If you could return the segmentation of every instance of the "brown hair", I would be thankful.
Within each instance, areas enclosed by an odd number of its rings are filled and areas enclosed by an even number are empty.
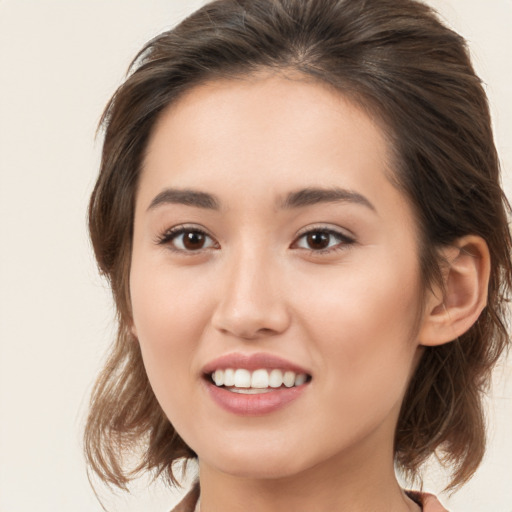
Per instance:
[[[196,456],[180,438],[158,404],[146,376],[139,347],[129,329],[131,320],[129,278],[134,203],[139,171],[148,139],[161,111],[187,90],[210,79],[243,76],[262,69],[294,71],[331,85],[382,121],[395,154],[395,179],[415,209],[422,238],[420,258],[425,287],[440,278],[438,249],[466,234],[483,236],[489,247],[492,263],[487,306],[474,326],[460,338],[446,345],[426,348],[404,399],[395,437],[395,457],[398,468],[414,478],[422,464],[432,453],[442,457],[452,468],[451,488],[463,484],[477,469],[485,449],[485,425],[481,398],[488,386],[491,370],[509,342],[504,322],[512,272],[510,257],[511,240],[506,217],[508,206],[500,186],[499,169],[485,93],[471,65],[464,39],[440,23],[430,7],[412,0],[218,0],[204,6],[173,29],[148,42],[131,65],[131,73],[112,98],[101,119],[105,133],[101,171],[90,201],[89,224],[91,237],[100,270],[110,281],[118,311],[119,331],[108,361],[94,388],[85,435],[85,449],[89,466],[106,482],[124,487],[136,473],[147,469],[174,481],[172,462]],[[123,457],[134,449],[140,457],[131,471]]]

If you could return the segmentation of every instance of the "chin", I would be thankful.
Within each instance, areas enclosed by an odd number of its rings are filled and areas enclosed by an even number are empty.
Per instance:
[[[295,450],[291,453],[286,453],[283,450],[261,449],[261,445],[256,443],[247,450],[247,446],[242,447],[230,446],[228,449],[216,451],[216,453],[210,453],[208,457],[202,457],[199,454],[199,460],[204,462],[210,466],[215,467],[218,471],[235,477],[251,479],[278,479],[290,477],[307,469],[307,461],[302,458],[297,456],[299,452]]]

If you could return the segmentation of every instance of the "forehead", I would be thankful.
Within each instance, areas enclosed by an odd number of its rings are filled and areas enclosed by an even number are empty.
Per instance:
[[[373,196],[376,200],[392,187],[394,196],[403,196],[389,181],[391,153],[384,131],[368,114],[331,87],[302,77],[266,74],[235,79],[211,81],[191,89],[162,113],[156,124],[146,150],[138,199],[147,205],[164,187],[185,188],[203,188],[232,198],[236,194],[259,199],[273,195],[276,201],[291,190],[309,187],[340,187]]]
[[[233,145],[250,142],[256,153],[263,142],[270,152],[274,142],[286,150],[285,143],[291,143],[295,152],[300,152],[299,142],[311,141],[307,148],[313,143],[335,146],[357,145],[365,138],[384,154],[388,154],[388,141],[384,138],[388,128],[379,127],[379,121],[331,86],[300,74],[272,74],[260,72],[252,75],[229,79],[213,80],[192,88],[184,93],[163,112],[158,119],[146,153],[146,163],[155,146],[164,138],[201,142],[203,151],[216,146],[221,142],[226,149],[226,135],[230,137],[235,129],[237,137],[232,139]],[[340,133],[341,121],[346,126],[350,125],[350,130]]]

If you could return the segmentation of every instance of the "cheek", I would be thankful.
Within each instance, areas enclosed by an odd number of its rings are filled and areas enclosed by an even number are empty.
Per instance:
[[[362,407],[369,405],[362,398],[380,397],[381,390],[385,390],[391,402],[384,398],[387,407],[394,400],[400,399],[405,389],[413,366],[416,349],[415,337],[419,308],[419,285],[416,268],[406,261],[387,265],[380,264],[378,272],[371,272],[372,265],[365,265],[360,271],[352,265],[346,272],[342,269],[322,287],[320,282],[305,283],[308,293],[304,293],[301,299],[307,312],[303,317],[310,338],[315,340],[318,363],[326,386],[333,392],[324,394],[354,405],[359,401]]]
[[[325,339],[339,340],[346,349],[353,348],[356,352],[361,348],[379,343],[379,340],[390,337],[404,340],[412,336],[419,311],[420,286],[417,269],[405,260],[402,266],[400,260],[390,264],[373,265],[362,260],[358,263],[337,268],[330,273],[305,275],[300,278],[301,287],[297,286],[293,293],[304,312],[300,315],[307,323],[310,330],[321,330]]]
[[[200,327],[200,320],[209,308],[209,295],[212,290],[208,279],[201,275],[201,270],[190,267],[175,272],[160,254],[153,263],[150,257],[140,261],[134,253],[130,277],[130,286],[134,323],[139,339],[144,344],[148,344],[156,350],[177,350],[178,340],[189,339],[188,345],[193,345],[194,331]]]
[[[192,278],[187,271],[171,274],[168,269],[149,264],[139,265],[137,258],[134,258],[130,279],[134,326],[140,345],[144,363],[149,380],[157,398],[168,416],[186,413],[187,409],[183,392],[189,385],[191,375],[195,375],[197,369],[194,364],[195,356],[209,306],[206,292],[201,279]]]

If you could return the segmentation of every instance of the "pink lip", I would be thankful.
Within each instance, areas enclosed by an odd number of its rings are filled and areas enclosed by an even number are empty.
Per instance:
[[[202,370],[203,374],[209,374],[218,369],[224,369],[231,368],[236,369],[240,368],[252,371],[259,369],[277,369],[294,371],[296,373],[301,373],[310,374],[307,370],[280,357],[265,353],[244,354],[242,353],[231,353],[222,356],[211,361],[204,366]]]
[[[251,416],[267,414],[278,410],[300,397],[307,388],[309,381],[302,385],[289,388],[283,387],[265,393],[251,394],[243,394],[230,391],[225,388],[216,386],[210,379],[204,378],[204,384],[210,397],[222,408],[227,411],[242,416]],[[206,364],[202,370],[206,377],[217,369],[225,369],[230,368],[235,369],[242,368],[251,371],[259,369],[274,369],[287,370],[310,375],[308,371],[303,368],[280,357],[264,353],[247,354],[237,353],[231,353],[220,357]]]
[[[225,410],[232,413],[243,416],[253,416],[267,414],[278,410],[295,400],[305,391],[309,383],[306,383],[296,387],[286,388],[279,388],[268,393],[254,394],[243,394],[232,392],[225,388],[221,387],[217,387],[214,383],[205,380],[204,382],[211,398],[221,407]]]

